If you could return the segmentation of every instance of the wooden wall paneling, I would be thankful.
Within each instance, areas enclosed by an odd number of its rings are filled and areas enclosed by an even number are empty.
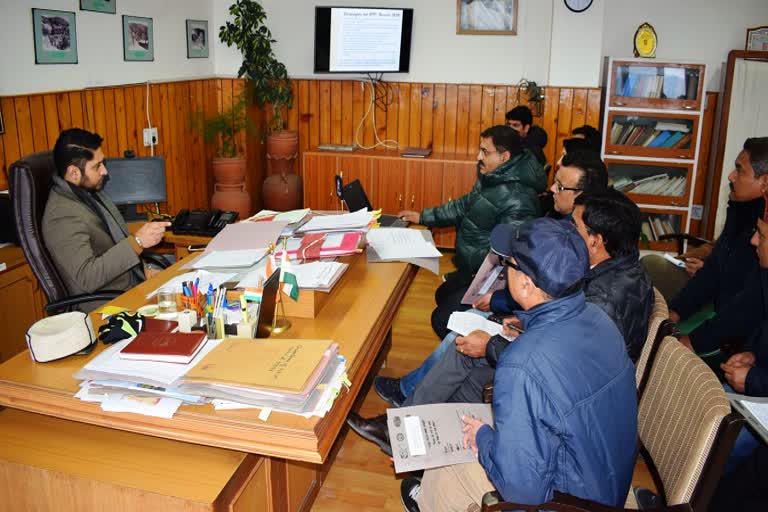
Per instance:
[[[555,155],[561,155],[563,144],[563,140],[570,137],[571,131],[571,126],[573,98],[573,89],[568,89],[564,88],[560,90],[558,110],[558,115],[557,130],[555,134]]]
[[[82,128],[84,125],[84,112],[82,96],[83,98],[82,91],[72,91],[68,93],[70,108],[70,120],[71,124],[70,127],[75,127]]]
[[[364,83],[363,106],[363,116],[367,111],[369,114],[361,129],[361,135],[364,146],[369,148],[374,146],[375,142],[374,137],[374,118],[373,120],[375,106],[371,105],[373,97],[373,92],[369,83]]]
[[[548,142],[544,149],[545,156],[548,162],[554,164],[559,157],[559,153],[556,153],[557,145],[557,130],[559,110],[559,104],[560,88],[545,87],[544,114],[541,125],[543,129],[547,132],[548,138]],[[550,177],[550,181],[554,178]]]
[[[133,116],[135,124],[136,136],[136,150],[137,156],[145,157],[149,155],[149,148],[144,146],[143,141],[143,129],[148,127],[146,116],[146,86],[138,86],[131,88],[133,99],[131,104],[133,109]],[[154,122],[150,115],[150,121]]]
[[[309,88],[310,82],[307,80],[301,80],[298,84],[298,99],[294,99],[294,110],[297,106],[299,111],[298,120],[299,146],[302,155],[310,146],[309,127],[310,123],[309,100]]]
[[[320,126],[319,93],[319,82],[314,80],[309,82],[309,104],[310,122],[309,131],[310,147],[317,147],[320,143]]]
[[[470,86],[470,101],[469,120],[467,136],[467,153],[471,154],[477,152],[479,145],[480,132],[482,132],[481,127],[483,96],[483,86],[478,84],[474,84]]]
[[[14,101],[16,112],[16,120],[19,138],[19,142],[20,150],[22,155],[27,155],[34,152],[34,143],[32,129],[32,121],[30,111],[29,96],[23,96],[17,97]]]
[[[351,80],[345,80],[341,82],[341,96],[340,100],[341,106],[341,134],[340,143],[350,145],[354,143],[354,137],[355,123],[359,120],[353,119],[353,89],[356,84]]]
[[[399,147],[403,148],[410,145],[410,107],[411,87],[410,83],[402,82],[398,84],[397,99],[398,118],[397,137]]]
[[[388,89],[388,97],[386,101],[386,128],[383,135],[389,146],[399,146],[398,125],[399,127],[399,113],[398,109],[399,103],[399,83],[389,83],[390,87]]]
[[[507,109],[507,92],[508,88],[505,86],[498,86],[494,88],[494,107],[492,125],[501,125],[505,124],[505,116]]]
[[[419,147],[421,143],[421,122],[422,118],[421,113],[422,103],[421,101],[422,83],[412,83],[410,91],[409,116],[409,141],[407,146]]]
[[[94,126],[89,130],[100,134],[104,139],[102,146],[102,150],[106,156],[113,156],[112,145],[116,143],[115,139],[111,141],[107,134],[105,101],[104,94],[104,90],[100,89],[94,90],[92,95],[94,118]]]
[[[234,104],[244,95],[245,83],[243,80],[231,80],[232,86],[232,104]],[[235,139],[237,146],[237,151],[241,154],[245,154],[246,150],[246,138],[247,134],[246,130],[242,130],[236,134]],[[287,116],[282,118],[287,122]],[[246,178],[248,181],[248,176]],[[183,126],[182,122],[181,126]]]
[[[571,111],[571,130],[577,127],[584,125],[586,120],[587,96],[587,89],[575,89],[573,95],[573,101]]]
[[[218,80],[214,79],[210,79],[205,81],[203,85],[203,111],[205,117],[209,117],[218,112]],[[205,154],[205,172],[207,177],[206,198],[205,204],[209,205],[213,190],[214,177],[211,168],[212,161],[216,156],[216,143],[213,142],[205,144],[204,150]],[[249,116],[253,115],[252,109],[249,109]]]
[[[589,89],[587,103],[587,113],[585,123],[598,129],[600,129],[600,124],[602,119],[601,112],[601,107],[602,103],[601,98],[601,89]]]
[[[469,138],[470,113],[471,93],[470,86],[466,84],[458,85],[457,92],[456,135],[455,150],[457,154],[465,154],[470,151],[468,142]]]
[[[126,150],[134,150],[134,148],[129,144],[127,132],[127,120],[125,100],[125,89],[121,87],[114,90],[114,122],[116,127],[118,146],[118,152],[116,156],[123,157]]]
[[[19,145],[19,139],[16,121],[16,114],[15,105],[13,97],[4,97],[0,99],[0,108],[2,110],[5,132],[3,139],[4,149],[6,161],[6,168],[21,157],[21,153]]]
[[[456,142],[457,134],[458,106],[458,95],[459,87],[455,84],[447,84],[445,95],[445,111],[444,134],[443,151],[447,153],[453,153],[457,151],[457,146]]]
[[[447,107],[446,102],[446,84],[434,84],[433,91],[433,96],[432,107],[433,111],[432,122],[432,149],[436,152],[445,152],[446,112]]]
[[[72,123],[71,104],[70,106],[69,95],[66,93],[56,93],[56,99],[59,122],[59,127],[60,131],[75,127]],[[55,140],[54,138],[53,144],[55,144]]]
[[[34,151],[37,152],[49,149],[48,139],[46,131],[46,126],[43,100],[40,95],[30,96],[30,108],[32,124],[33,140]],[[55,144],[55,139],[53,141]]]
[[[320,143],[327,143],[331,142],[331,82],[327,80],[322,80],[319,85],[319,102],[320,124]]]
[[[421,129],[419,147],[427,147],[432,145],[433,141],[433,120],[435,104],[434,101],[434,84],[421,84]]]
[[[7,170],[7,166],[5,156],[4,142],[5,136],[0,134],[0,190],[8,190]]]
[[[389,89],[386,87],[378,87],[376,94],[378,95],[382,95],[382,97],[378,98],[372,110],[375,115],[375,119],[372,120],[372,126],[375,131],[373,133],[374,137],[373,144],[383,143],[376,146],[376,151],[382,151],[386,150],[387,112],[388,109],[386,105],[387,99],[387,95],[389,95]]]
[[[89,131],[95,131],[96,122],[95,119],[95,107],[94,90],[85,90],[84,93],[84,122],[85,124],[83,128]]]
[[[112,157],[121,157],[123,156],[117,129],[117,122],[115,118],[115,113],[116,109],[115,102],[115,89],[111,88],[107,88],[103,90],[104,96],[104,102],[106,129],[106,133],[101,133],[105,140],[109,142],[109,152],[105,152],[105,156]]]
[[[195,204],[197,208],[205,208],[207,205],[207,173],[206,158],[203,137],[199,130],[194,128],[190,129],[192,156],[192,162],[196,175],[193,188],[194,198]],[[202,81],[195,81],[190,83],[190,98],[191,112],[198,113],[204,111],[203,102],[203,93],[204,87]]]
[[[494,124],[493,119],[494,115],[496,87],[488,85],[484,85],[482,89],[483,89],[481,109],[480,127],[480,133]]]
[[[292,108],[287,110],[286,125],[288,130],[294,131],[298,131],[299,121],[299,110],[296,108]],[[297,105],[299,97],[299,83],[295,80],[291,82],[292,97],[293,99],[293,105]]]
[[[193,183],[198,178],[188,159],[189,153],[188,149],[189,137],[187,115],[189,111],[189,97],[188,84],[184,82],[177,82],[170,85],[174,91],[174,97],[172,105],[176,106],[172,114],[172,135],[177,149],[174,174],[179,184],[179,197],[175,207],[193,207]],[[244,152],[244,139],[242,145]]]
[[[156,104],[153,92],[152,107],[153,117],[157,116],[160,121],[158,124],[158,144],[155,148],[155,154],[164,156],[166,163],[166,168],[172,169],[171,173],[167,173],[167,203],[170,211],[177,211],[179,202],[178,183],[177,177],[173,174],[176,168],[176,150],[172,134],[172,123],[171,102],[173,101],[170,88],[172,84],[162,83],[157,85],[158,94],[157,95],[158,102]]]
[[[58,104],[57,99],[55,94],[44,94],[42,97],[45,120],[44,126],[46,131],[49,149],[52,149],[62,129],[62,125],[59,119]]]

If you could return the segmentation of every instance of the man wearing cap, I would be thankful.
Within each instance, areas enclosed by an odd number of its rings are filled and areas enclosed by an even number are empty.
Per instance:
[[[509,290],[522,309],[518,314],[525,330],[500,356],[495,376],[493,402],[495,427],[464,416],[464,443],[478,454],[478,462],[427,470],[422,481],[412,476],[401,483],[401,495],[407,510],[438,511],[479,509],[483,494],[495,488],[504,500],[533,505],[546,502],[557,491],[615,506],[623,505],[632,478],[637,430],[637,410],[634,368],[626,353],[622,337],[615,325],[600,308],[586,302],[580,284],[589,267],[587,249],[580,235],[570,223],[545,218],[532,221],[520,227],[498,226],[493,233],[494,249],[504,254]]]

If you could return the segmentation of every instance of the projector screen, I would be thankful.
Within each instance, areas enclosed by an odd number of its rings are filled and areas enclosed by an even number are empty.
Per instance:
[[[409,66],[413,9],[326,7],[317,7],[315,29],[315,72],[343,73],[358,72],[408,72]]]

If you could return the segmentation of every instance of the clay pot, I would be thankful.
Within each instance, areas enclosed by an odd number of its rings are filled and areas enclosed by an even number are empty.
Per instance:
[[[212,164],[215,182],[221,184],[240,184],[245,180],[246,172],[246,158],[214,158]]]
[[[244,182],[232,184],[224,184],[218,183],[214,184],[214,192],[211,202],[212,209],[219,209],[225,211],[235,211],[239,213],[239,219],[241,220],[249,217],[251,204],[250,196],[246,190]]]
[[[269,174],[273,175],[280,174],[292,174],[294,171],[294,162],[298,155],[298,134],[294,131],[282,131],[268,135],[266,147],[267,159],[269,163]]]
[[[302,203],[303,191],[302,181],[301,177],[295,174],[273,174],[265,179],[262,188],[263,207],[268,210],[281,211],[286,211],[301,208]]]

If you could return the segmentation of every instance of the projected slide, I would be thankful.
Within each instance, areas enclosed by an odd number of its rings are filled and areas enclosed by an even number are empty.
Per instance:
[[[403,10],[379,9],[334,8],[331,12],[331,29],[329,70],[335,72],[369,70],[374,71],[395,71],[399,70],[401,36],[403,20]]]

